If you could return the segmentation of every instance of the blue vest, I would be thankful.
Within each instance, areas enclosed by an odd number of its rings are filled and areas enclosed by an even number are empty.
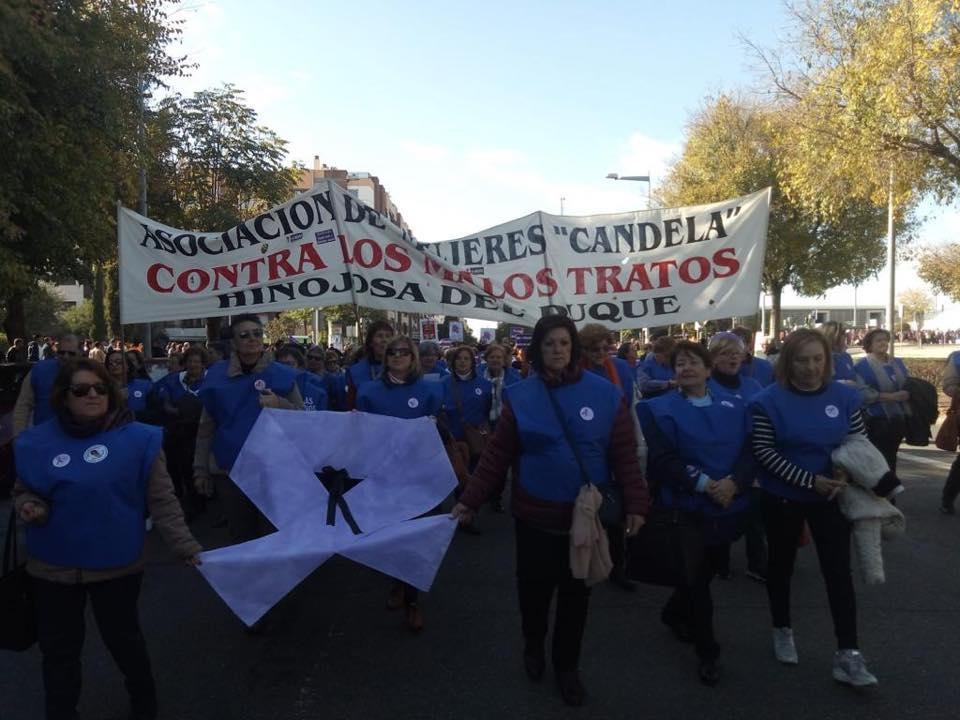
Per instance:
[[[832,476],[831,452],[843,443],[850,431],[850,417],[861,405],[861,396],[856,389],[838,382],[830,382],[822,392],[811,395],[801,395],[778,384],[770,385],[750,402],[750,406],[759,406],[765,411],[774,427],[778,453],[804,470],[816,474]],[[824,497],[814,491],[787,484],[761,467],[760,474],[761,485],[767,491],[784,498],[802,501],[826,501]]]
[[[144,539],[144,521],[150,472],[161,448],[162,429],[134,422],[88,438],[75,438],[65,433],[56,419],[24,431],[15,441],[16,466],[19,477],[26,486],[49,503],[49,520],[42,526],[28,525],[26,531],[27,548],[30,555],[46,563],[70,568],[101,569],[122,567],[136,562],[141,555]]]
[[[672,367],[661,365],[656,359],[652,352],[639,364],[639,368],[650,380],[667,381],[675,379],[675,373]]]
[[[837,381],[856,381],[853,358],[846,352],[832,352],[833,362],[833,379]]]
[[[473,379],[466,381],[461,381],[454,375],[450,375],[441,380],[444,393],[444,406],[450,431],[454,438],[461,440],[465,437],[463,426],[464,422],[474,425],[481,425],[488,421],[488,415],[491,402],[492,390],[490,383],[475,372]],[[454,391],[455,386],[462,406],[462,415],[458,408]]]
[[[711,392],[713,402],[710,406],[698,407],[693,405],[678,391],[674,391],[642,403],[666,439],[678,454],[682,462],[691,469],[698,469],[712,479],[717,480],[732,474],[750,434],[752,422],[743,400],[731,395]],[[694,492],[667,481],[660,483],[660,500],[664,507],[676,508],[710,517],[733,515],[746,509],[749,504],[749,496],[740,493],[726,509],[712,501],[706,493]]]
[[[401,385],[384,382],[368,383],[360,390],[357,401],[357,407],[360,411],[406,419],[410,419],[438,415],[443,405],[443,389],[439,383],[419,379],[413,383]]]
[[[862,358],[855,364],[854,368],[857,376],[867,385],[878,392],[882,391],[873,367],[866,358]],[[864,409],[871,416],[886,417],[886,411],[893,415],[900,415],[904,414],[901,404],[897,402],[877,402],[866,405]],[[897,366],[904,377],[908,377],[908,371],[900,358],[896,357],[891,360]],[[896,377],[889,363],[885,363],[884,369],[888,374],[890,381],[899,388]]]
[[[438,383],[451,374],[447,369],[439,366],[439,362],[437,362],[434,367],[434,372],[422,374],[422,379],[429,382],[434,382]]]
[[[325,388],[326,384],[322,377],[302,370],[296,379],[296,383],[304,402],[304,409],[307,411],[322,411],[328,409],[328,396]]]
[[[366,358],[359,359],[359,361],[348,367],[346,372],[349,381],[357,392],[365,383],[380,379],[383,370],[383,364],[372,363]]]
[[[619,382],[619,387],[628,405],[633,405],[635,381],[634,372],[630,367],[628,363],[620,358],[611,358],[616,370]],[[607,377],[604,365],[599,366],[591,365],[587,370],[615,384],[612,378]]]
[[[579,466],[547,393],[552,393],[559,406],[567,428],[574,439],[592,482],[596,485],[603,485],[611,481],[608,459],[609,443],[615,418],[623,400],[620,390],[605,380],[585,371],[578,382],[549,390],[540,378],[530,378],[505,389],[505,398],[516,419],[521,451],[519,466],[519,482],[525,491],[536,498],[553,502],[574,502],[583,483]]]
[[[33,412],[33,425],[38,425],[54,417],[54,413],[50,404],[53,384],[60,369],[59,359],[52,358],[46,360],[42,360],[33,367],[30,373],[32,390],[34,394],[35,404]]]
[[[127,388],[128,393],[127,404],[128,409],[135,413],[141,412],[147,408],[148,397],[153,388],[153,383],[147,379],[135,378],[128,383]]]
[[[712,394],[719,396],[725,395],[734,397],[740,400],[745,404],[751,400],[756,395],[760,393],[763,389],[759,382],[754,379],[749,377],[740,376],[740,386],[737,388],[730,388],[722,384],[712,377],[708,379],[707,384],[708,388]]]
[[[744,361],[741,365],[739,372],[740,376],[752,378],[759,382],[761,386],[766,387],[773,383],[774,379],[774,371],[773,364],[766,359],[750,356],[749,359]]]
[[[229,471],[260,413],[259,385],[274,392],[277,396],[286,396],[292,391],[296,380],[296,370],[276,362],[270,363],[262,372],[243,374],[233,377],[226,376],[230,361],[224,360],[216,363],[209,368],[199,393],[200,398],[207,412],[216,424],[216,432],[211,446],[218,466],[225,471]]]
[[[180,372],[170,373],[154,383],[153,391],[160,398],[175,404],[190,392],[184,386],[180,379]],[[202,385],[204,376],[201,376],[199,380],[193,383],[190,388],[196,394]]]

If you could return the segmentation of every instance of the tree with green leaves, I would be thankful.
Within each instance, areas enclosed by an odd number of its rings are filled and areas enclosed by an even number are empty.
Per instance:
[[[143,87],[155,87],[182,71],[182,61],[166,51],[179,29],[167,16],[171,3],[154,0],[62,0],[56,3],[10,0],[0,4],[0,135],[5,139],[0,145],[0,299],[6,310],[3,327],[8,336],[24,336],[27,331],[26,302],[38,291],[38,281],[89,280],[92,266],[115,253],[115,200],[135,200],[137,169],[142,149],[138,142],[139,108]]]
[[[947,295],[955,301],[960,302],[960,243],[952,243],[944,245],[926,248],[920,251],[918,255],[918,275],[938,292]]]
[[[773,188],[767,244],[762,280],[764,290],[772,295],[770,335],[777,335],[781,327],[781,295],[789,284],[802,295],[818,295],[837,285],[865,280],[881,269],[884,259],[883,230],[885,226],[885,209],[867,200],[852,198],[842,202],[838,212],[829,211],[813,199],[795,198],[784,191],[783,150],[782,140],[791,121],[789,115],[776,107],[752,103],[726,94],[707,103],[690,121],[683,153],[673,165],[657,195],[665,206],[704,204],[720,199],[745,195],[768,186]]]

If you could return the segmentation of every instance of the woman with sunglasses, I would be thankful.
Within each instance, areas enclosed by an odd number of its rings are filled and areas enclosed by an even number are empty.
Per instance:
[[[304,403],[304,410],[309,411],[324,411],[328,409],[329,403],[328,396],[323,378],[305,369],[304,356],[299,346],[287,344],[278,349],[275,354],[276,361],[293,369],[297,372],[296,383]]]
[[[157,718],[157,696],[137,608],[144,567],[144,513],[148,509],[168,546],[189,565],[199,565],[201,548],[186,526],[166,469],[160,429],[134,422],[132,413],[123,406],[117,387],[101,363],[83,358],[63,366],[55,381],[51,398],[55,419],[26,431],[15,440],[18,480],[14,490],[15,508],[21,522],[26,523],[27,571],[32,577],[48,719],[75,718],[81,689],[81,656],[85,630],[84,609],[88,595],[102,639],[125,678],[134,718]]]
[[[421,377],[417,345],[411,339],[404,336],[396,336],[388,342],[385,351],[385,370],[380,381],[367,383],[361,387],[357,400],[357,409],[366,412],[407,419],[437,416],[442,408],[443,398],[442,388],[438,383],[426,381]],[[389,609],[405,608],[406,625],[413,632],[421,632],[424,624],[422,612],[419,606],[417,588],[395,580],[389,594],[387,604]]]
[[[30,425],[38,425],[54,417],[50,401],[53,383],[64,361],[79,357],[80,351],[79,339],[74,335],[65,335],[59,339],[56,357],[42,360],[32,367],[22,383],[20,393],[15,404],[13,420],[14,436]]]
[[[361,357],[346,370],[346,409],[354,409],[356,405],[357,394],[362,386],[366,383],[381,379],[384,368],[384,354],[387,344],[394,334],[394,328],[386,321],[376,321],[371,324],[367,331]]]
[[[307,373],[319,380],[322,384],[327,396],[327,410],[345,410],[346,391],[343,379],[338,371],[328,372],[326,366],[327,355],[322,346],[314,345],[307,350],[305,357],[305,365]]]
[[[147,412],[148,405],[153,399],[153,384],[147,379],[136,377],[136,370],[135,361],[131,361],[129,352],[125,353],[118,349],[111,349],[106,353],[105,366],[112,380],[122,389],[121,396],[127,407],[141,420]]]

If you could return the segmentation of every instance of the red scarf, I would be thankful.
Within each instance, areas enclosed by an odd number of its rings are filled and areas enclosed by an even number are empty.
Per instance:
[[[603,366],[607,379],[619,388],[622,389],[622,385],[616,367],[611,358],[608,356],[604,358]],[[593,367],[588,358],[584,356],[581,360],[581,367],[585,370],[591,370]]]

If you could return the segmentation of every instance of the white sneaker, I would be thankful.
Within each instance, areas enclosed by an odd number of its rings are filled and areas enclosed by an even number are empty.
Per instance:
[[[792,628],[787,627],[773,628],[773,642],[775,655],[777,660],[784,664],[794,665],[798,664],[798,656],[794,640]]]
[[[867,670],[864,657],[858,650],[839,650],[835,653],[833,663],[833,677],[836,681],[856,687],[870,687],[878,685],[878,679]]]

